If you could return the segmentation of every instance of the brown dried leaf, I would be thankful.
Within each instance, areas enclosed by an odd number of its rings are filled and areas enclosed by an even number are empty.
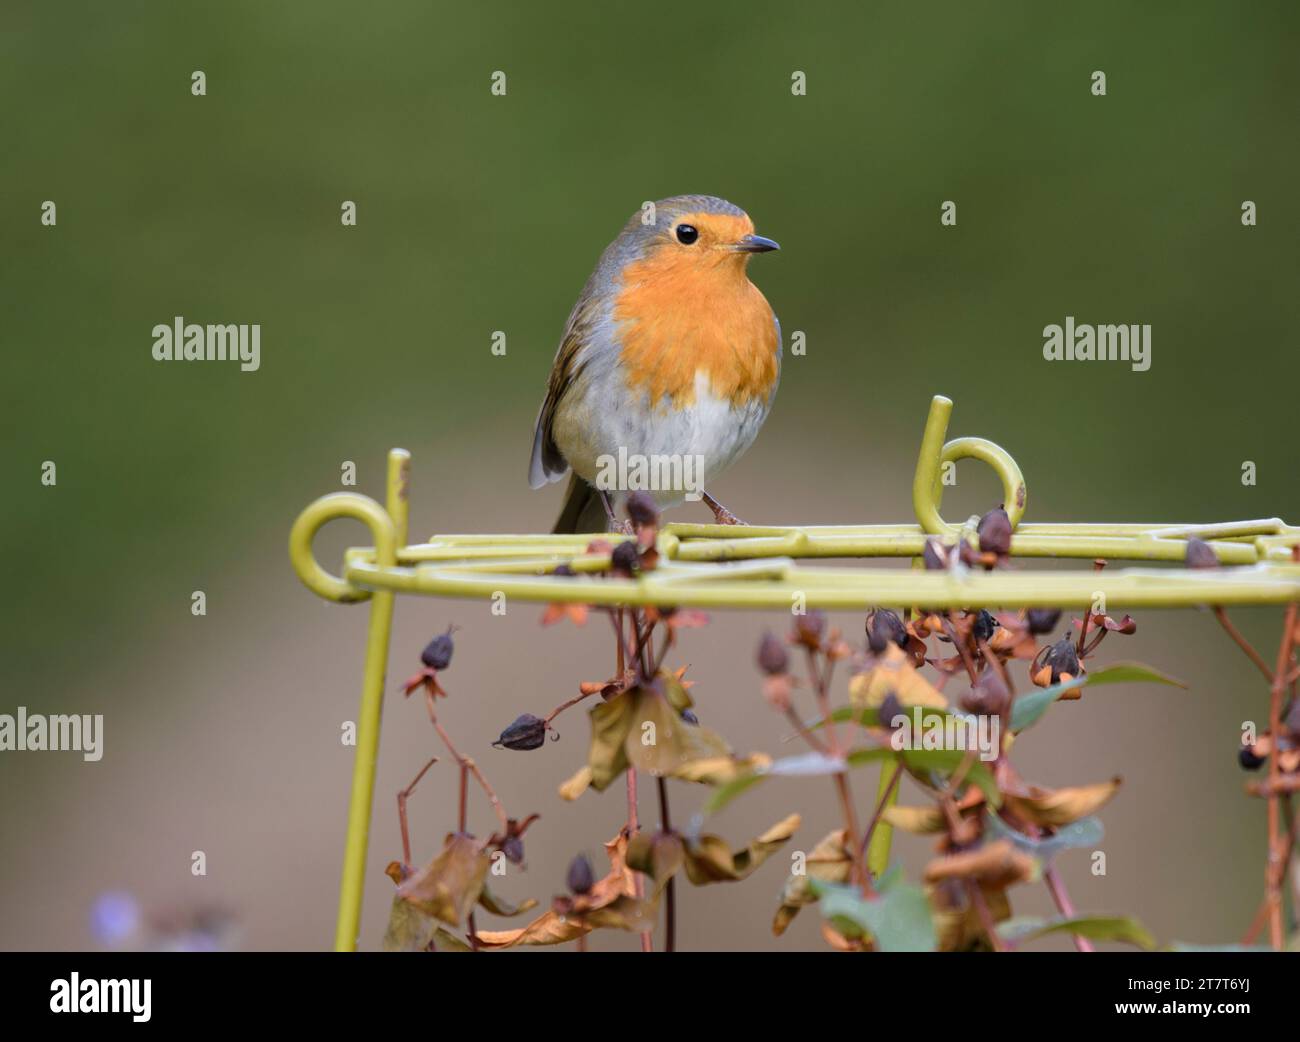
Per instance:
[[[948,703],[945,697],[917,671],[907,653],[891,642],[867,671],[852,676],[849,687],[850,701],[857,707],[878,708],[889,694],[893,693],[901,705],[908,708],[915,706],[946,708]]]
[[[808,884],[811,878],[833,883],[844,883],[848,881],[852,865],[849,852],[845,848],[845,830],[841,829],[832,832],[822,839],[807,856],[803,866],[805,871],[801,875],[792,874],[788,877],[783,889],[781,903],[775,915],[772,928],[775,935],[780,936],[788,927],[801,908],[818,900]]]
[[[944,831],[947,827],[947,822],[941,810],[937,807],[907,806],[896,805],[884,809],[881,816],[885,822],[904,831],[915,834],[930,834]]]
[[[443,850],[430,862],[414,873],[398,887],[398,897],[418,908],[426,914],[453,926],[460,926],[479,899],[490,865],[490,859],[478,842],[466,834],[453,834],[448,837]]]
[[[1004,793],[1005,806],[1023,820],[1041,826],[1060,827],[1093,814],[1112,798],[1121,783],[1121,778],[1115,777],[1109,781],[1090,785],[1052,790],[1033,787],[1026,794]]]
[[[1019,851],[1007,840],[996,840],[969,851],[935,858],[927,865],[924,876],[927,883],[936,883],[949,879],[971,880],[990,888],[1003,889],[1012,884],[1037,880],[1041,868],[1037,860]]]
[[[801,823],[800,814],[791,814],[754,839],[743,849],[733,852],[723,840],[716,836],[706,835],[686,842],[685,855],[687,876],[694,885],[702,885],[717,882],[742,880],[754,872],[768,857],[790,839]]]

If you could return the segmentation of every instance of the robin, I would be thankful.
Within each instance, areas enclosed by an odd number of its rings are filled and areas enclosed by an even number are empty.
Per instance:
[[[617,526],[616,509],[630,491],[647,490],[661,506],[702,498],[720,524],[742,523],[706,491],[706,485],[751,445],[769,411],[780,378],[781,330],[769,303],[746,274],[750,255],[779,249],[777,242],[755,234],[753,222],[743,210],[721,198],[692,194],[660,200],[634,215],[600,258],[568,318],[536,424],[528,477],[534,489],[572,473],[555,533],[594,532]]]

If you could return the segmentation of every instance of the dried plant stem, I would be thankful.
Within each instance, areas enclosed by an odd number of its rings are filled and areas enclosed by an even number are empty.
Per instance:
[[[1214,606],[1212,610],[1216,618],[1227,633],[1246,654],[1257,667],[1271,685],[1275,675],[1259,653],[1240,632],[1230,620],[1223,606]]]
[[[1283,853],[1283,839],[1280,826],[1281,810],[1281,798],[1277,790],[1277,784],[1280,779],[1280,766],[1277,745],[1281,729],[1281,707],[1286,685],[1286,678],[1292,659],[1298,605],[1293,603],[1287,607],[1276,667],[1272,678],[1269,713],[1269,724],[1274,746],[1268,765],[1270,789],[1268,800],[1268,848],[1265,875],[1270,941],[1275,950],[1282,950],[1285,939],[1282,892],[1287,866]]]
[[[978,678],[974,663],[964,642],[958,638],[952,612],[948,612],[946,616],[941,617],[941,622],[946,634],[949,638],[958,652],[967,672],[972,685],[976,683]]]
[[[626,770],[627,820],[625,828],[629,838],[638,833],[640,829],[638,810],[638,797],[637,774],[635,767],[629,766]],[[652,931],[647,930],[640,933],[641,949],[644,953],[653,951]],[[644,887],[641,875],[634,872],[634,892],[639,901],[644,897]]]
[[[852,859],[851,871],[852,877],[868,894],[873,889],[861,856],[856,856],[859,850],[858,829],[851,791],[843,770],[832,775],[845,823],[845,845]],[[833,720],[828,690],[829,671],[823,672],[817,668],[817,657],[812,648],[807,648],[807,660],[809,681],[814,690],[819,712],[826,723],[828,754],[837,760],[844,755]]]
[[[665,887],[665,952],[672,952],[676,950],[676,921],[675,878],[670,876]],[[661,831],[668,834],[672,829],[666,779],[662,776],[658,776],[657,781]]]
[[[438,758],[436,756],[431,758],[406,787],[398,792],[397,800],[403,855],[403,863],[409,867],[412,863],[412,858],[407,811],[407,803],[415,788],[426,772],[436,763]]]
[[[426,705],[429,717],[436,731],[451,755],[463,769],[470,772],[483,790],[491,805],[504,833],[508,831],[508,819],[500,800],[472,758],[461,755],[440,723],[435,711],[433,694],[426,690]]]
[[[1055,866],[1049,866],[1044,869],[1043,878],[1059,911],[1067,918],[1075,916],[1076,912],[1064,883]],[[1090,940],[1077,934],[1072,937],[1079,952],[1092,952],[1096,949]]]
[[[585,700],[593,695],[598,693],[598,689],[582,693],[577,696],[562,703],[553,710],[548,716],[544,718],[544,722],[548,725],[559,715],[564,711]]]
[[[969,897],[991,946],[995,952],[1002,952],[1007,950],[1006,946],[997,932],[995,924],[981,888],[976,882],[967,881],[967,888]]]

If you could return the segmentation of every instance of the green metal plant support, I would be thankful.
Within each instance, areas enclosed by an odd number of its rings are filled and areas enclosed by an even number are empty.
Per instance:
[[[810,608],[862,610],[874,605],[925,605],[932,608],[1023,607],[1086,608],[1101,594],[1108,605],[1129,608],[1300,602],[1300,565],[1292,559],[1300,531],[1276,518],[1211,524],[1022,524],[1028,493],[1019,467],[1007,451],[983,438],[946,439],[952,401],[937,395],[930,406],[913,485],[914,524],[829,526],[727,526],[670,522],[659,534],[660,564],[635,580],[606,576],[609,556],[584,553],[597,535],[438,535],[423,543],[407,544],[410,453],[398,448],[389,453],[386,506],[357,493],[331,493],[310,504],[294,522],[289,541],[291,563],[306,586],[325,599],[345,603],[372,601],[335,946],[341,952],[356,948],[394,597],[399,592],[484,600],[496,596],[541,603],[770,609],[788,610],[798,601]],[[798,562],[819,558],[910,558],[917,563],[928,537],[973,541],[978,518],[950,524],[940,514],[943,465],[967,458],[984,461],[999,475],[1013,531],[1011,554],[1016,557],[1119,560],[1182,565],[1190,536],[1209,542],[1223,568],[1210,570],[1175,567],[1039,572],[1009,571],[951,573],[911,569],[805,565]],[[326,572],[312,555],[313,536],[327,521],[343,517],[359,519],[370,528],[375,546],[345,551],[341,576]],[[888,858],[890,830],[881,827],[873,838],[868,865],[878,872]],[[559,564],[570,565],[574,576],[553,576]]]

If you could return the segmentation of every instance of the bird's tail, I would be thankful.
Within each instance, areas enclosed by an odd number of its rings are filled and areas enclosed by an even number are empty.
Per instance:
[[[576,474],[571,474],[562,510],[552,530],[554,534],[592,533],[606,531],[608,527],[608,518],[603,504],[596,490]]]

